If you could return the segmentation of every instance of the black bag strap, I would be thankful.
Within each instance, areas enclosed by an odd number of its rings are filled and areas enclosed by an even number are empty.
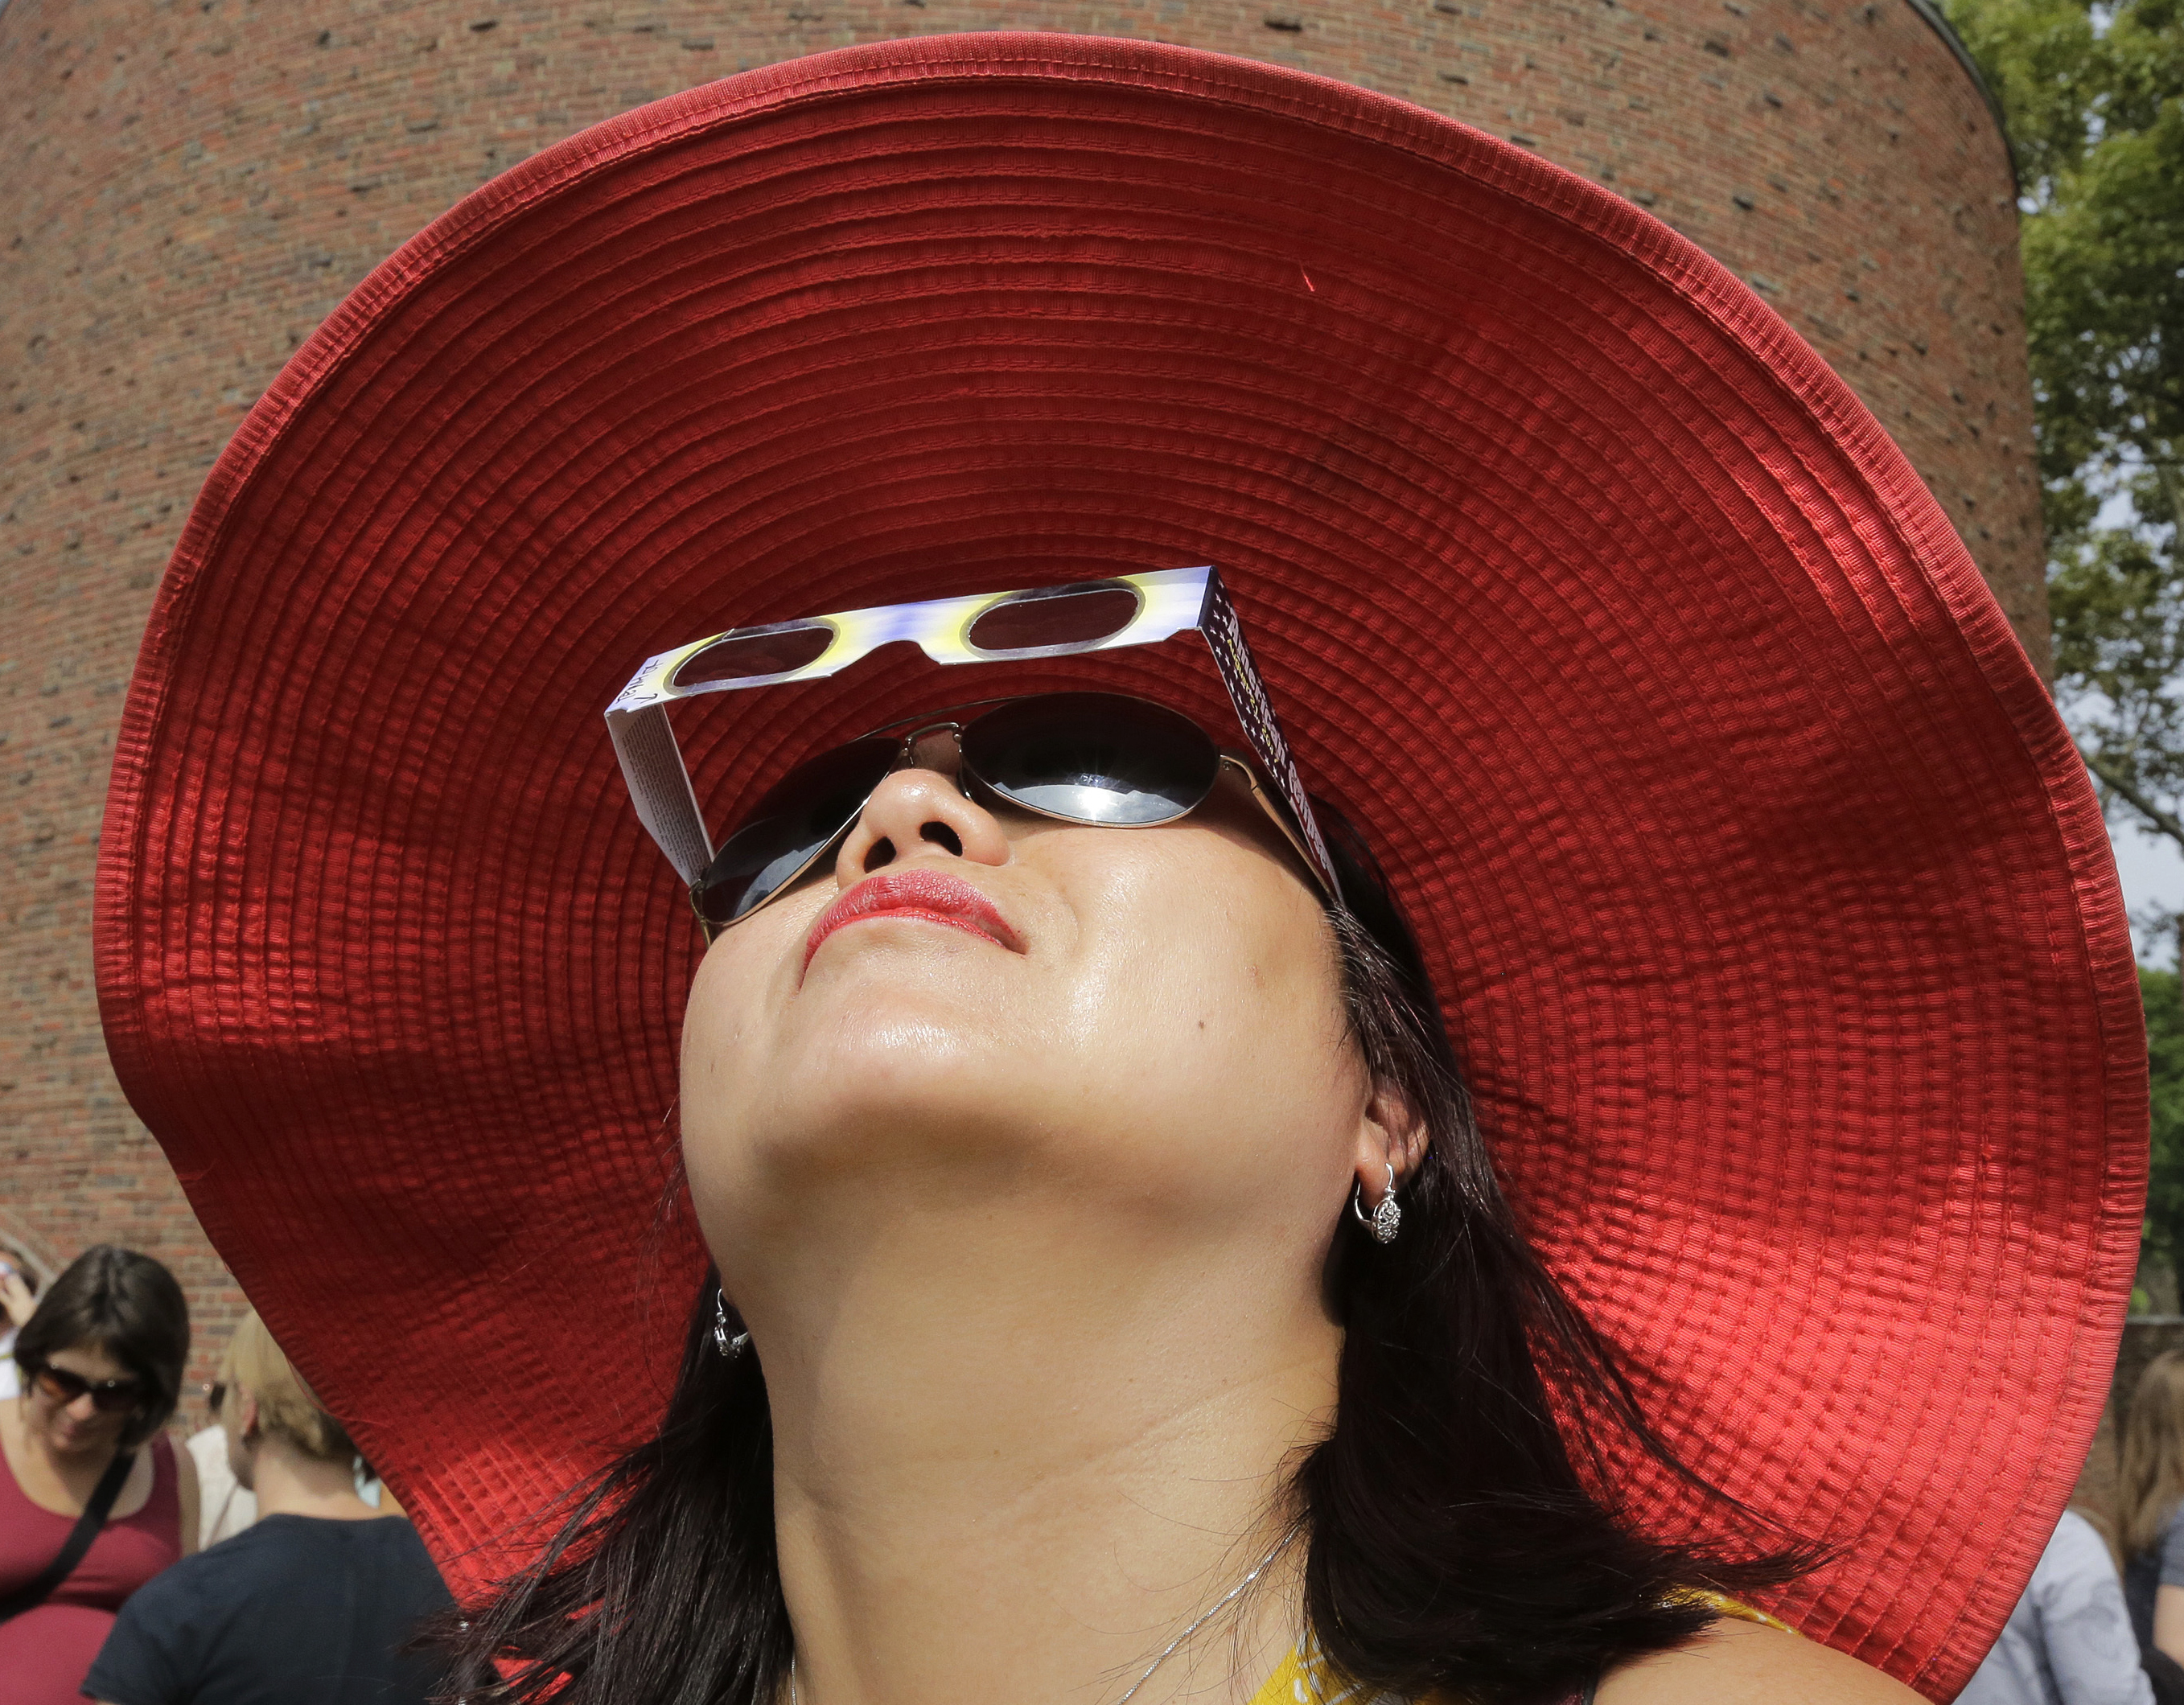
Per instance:
[[[2158,1705],[2184,1705],[2184,1669],[2176,1661],[2158,1647],[2149,1647],[2142,1653],[2142,1667],[2148,1677]]]
[[[40,1606],[70,1574],[88,1551],[103,1524],[134,1465],[135,1453],[119,1451],[102,1476],[59,1553],[41,1574],[17,1591],[0,1600],[0,1624]]]

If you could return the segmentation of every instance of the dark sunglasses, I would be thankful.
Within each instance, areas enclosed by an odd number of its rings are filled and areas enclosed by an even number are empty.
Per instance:
[[[32,1381],[49,1397],[67,1407],[88,1393],[98,1412],[117,1412],[136,1408],[142,1401],[144,1386],[138,1379],[128,1378],[93,1382],[66,1369],[44,1363],[31,1370]]]
[[[930,740],[952,738],[958,751],[957,781],[966,795],[987,805],[1000,801],[1041,816],[1080,825],[1133,828],[1173,823],[1206,803],[1224,767],[1241,774],[1258,803],[1318,883],[1316,865],[1282,804],[1255,766],[1219,748],[1211,735],[1182,714],[1144,699],[1118,694],[1064,693],[1006,699],[967,723],[927,722],[902,735],[875,734],[826,751],[799,765],[738,818],[717,853],[692,886],[690,899],[709,940],[785,892],[839,845],[887,775],[916,764]]]
[[[207,1408],[216,1417],[221,1410],[228,1388],[223,1380],[205,1383],[200,1389]]]

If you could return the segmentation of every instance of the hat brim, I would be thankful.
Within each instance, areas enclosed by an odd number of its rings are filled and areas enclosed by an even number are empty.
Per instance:
[[[1054,36],[950,37],[851,48],[717,83],[593,128],[487,185],[379,268],[291,362],[214,468],[161,591],[128,701],[101,851],[97,974],[115,1069],[237,1279],[409,1507],[459,1591],[509,1567],[533,1513],[655,1415],[703,1256],[667,1189],[677,1017],[699,944],[675,881],[629,810],[599,713],[645,655],[733,624],[1151,567],[1217,563],[1233,590],[1308,781],[1367,828],[1419,930],[1510,1195],[1552,1267],[1634,1361],[1652,1414],[1696,1468],[1840,1557],[1769,1607],[1940,1699],[1955,1691],[2004,1619],[2074,1479],[2097,1420],[2136,1254],[2147,1120],[2142,1036],[2129,939],[2097,800],[2047,695],[1943,515],[1847,388],[1748,289],[1657,220],[1539,159],[1423,110],[1328,81],[1172,47]],[[821,687],[730,695],[683,722],[699,794],[717,810],[804,753],[959,684],[883,656]],[[1167,649],[1096,670],[982,671],[973,696],[1084,677],[1218,708]],[[1673,1518],[1676,1490],[1634,1460],[1630,1491]]]

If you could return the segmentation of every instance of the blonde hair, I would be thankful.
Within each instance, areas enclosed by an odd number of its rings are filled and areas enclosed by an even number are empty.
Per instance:
[[[2167,1524],[2184,1498],[2184,1351],[2169,1351],[2150,1361],[2135,1388],[2125,1429],[2121,1459],[2121,1539],[2124,1555],[2135,1557],[2158,1545]]]
[[[232,1388],[228,1401],[245,1391],[257,1401],[259,1428],[313,1458],[327,1463],[347,1463],[356,1457],[356,1449],[341,1423],[324,1409],[305,1381],[297,1373],[254,1309],[237,1323],[225,1355],[221,1377]]]

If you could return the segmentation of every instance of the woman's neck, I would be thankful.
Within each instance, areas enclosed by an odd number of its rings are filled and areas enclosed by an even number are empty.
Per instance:
[[[1340,1332],[1321,1307],[1318,1256],[1306,1239],[1244,1236],[1226,1249],[1082,1212],[939,1201],[922,1211],[897,1194],[867,1215],[849,1209],[800,1224],[797,1245],[756,1295],[733,1284],[763,1355],[774,1424],[779,1566],[797,1636],[799,1705],[1018,1705],[1025,1699],[1115,1705],[1163,1648],[1267,1557],[1289,1521],[1285,1469],[1331,1421]],[[1289,1546],[1262,1580],[1159,1666],[1132,1705],[1241,1705],[1295,1639],[1301,1546]]]
[[[267,1436],[251,1446],[250,1488],[255,1495],[259,1516],[288,1514],[325,1519],[349,1520],[375,1519],[382,1513],[356,1495],[352,1464],[328,1463],[306,1455],[277,1437]]]

